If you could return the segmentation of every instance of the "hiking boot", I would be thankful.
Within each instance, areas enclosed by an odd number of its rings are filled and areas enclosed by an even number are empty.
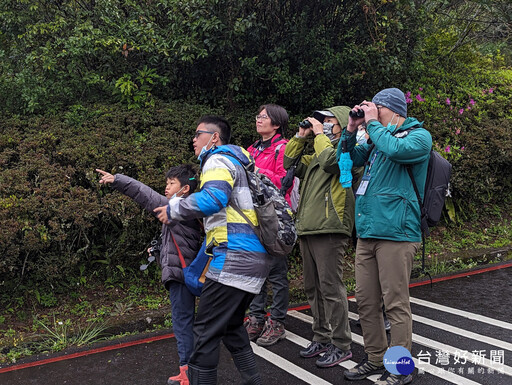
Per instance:
[[[257,339],[256,344],[260,346],[270,346],[285,338],[286,338],[286,334],[284,324],[278,321],[274,321],[270,318],[268,318],[262,333],[260,337]]]
[[[344,374],[345,378],[349,380],[361,380],[366,378],[371,375],[376,374],[382,374],[385,370],[384,365],[377,365],[370,362],[366,358],[358,364],[353,368],[345,371]]]
[[[351,358],[352,354],[350,350],[344,351],[332,344],[327,344],[328,349],[323,356],[316,361],[316,365],[321,368],[326,368],[335,366],[340,363]]]
[[[375,382],[375,385],[402,385],[411,383],[413,379],[411,374],[407,375],[396,375],[391,373],[387,371],[385,371],[383,375]]]
[[[168,385],[189,385],[189,382],[187,374],[188,369],[188,365],[183,365],[185,366],[180,366],[180,373],[177,375],[169,378],[167,382]]]
[[[305,358],[309,358],[314,357],[328,350],[328,344],[324,344],[316,341],[312,341],[305,349],[300,350],[299,355]]]
[[[244,327],[246,328],[248,335],[250,341],[254,341],[258,339],[262,333],[265,323],[261,322],[258,322],[255,316],[250,315],[245,318],[244,323]]]

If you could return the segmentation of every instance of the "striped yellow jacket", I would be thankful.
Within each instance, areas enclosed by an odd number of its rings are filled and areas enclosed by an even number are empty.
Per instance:
[[[206,235],[207,252],[213,255],[207,277],[217,282],[243,290],[251,293],[258,294],[269,272],[270,257],[252,229],[242,217],[230,206],[230,202],[234,202],[247,216],[253,223],[257,223],[244,167],[253,164],[253,159],[246,150],[234,145],[224,145],[212,149],[203,159],[201,170],[201,190],[183,199],[179,198],[170,199],[168,211],[172,220],[182,221],[203,216]],[[218,153],[225,152],[233,154],[235,158]]]

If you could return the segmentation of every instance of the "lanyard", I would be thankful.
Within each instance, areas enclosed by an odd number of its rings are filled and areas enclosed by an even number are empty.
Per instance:
[[[374,154],[371,160],[367,170],[366,175],[370,175],[370,172],[373,165],[379,153],[378,149]]]

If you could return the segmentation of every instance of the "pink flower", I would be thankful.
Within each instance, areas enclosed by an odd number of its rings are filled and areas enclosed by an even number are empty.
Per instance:
[[[422,91],[424,89],[421,87],[419,87],[419,90]]]
[[[411,98],[407,97],[406,99],[406,103],[409,104],[413,102],[413,100]]]
[[[493,88],[491,88],[487,91],[490,93],[493,93]]]
[[[446,104],[449,105],[451,104],[451,102],[449,98],[446,99]]]
[[[405,95],[406,97],[410,97],[411,96],[411,92],[409,90]]]
[[[472,99],[471,98],[469,102],[471,105],[475,105],[475,101]]]
[[[419,93],[417,96],[416,94],[416,99],[420,102],[426,101],[421,97],[421,96]]]
[[[463,114],[464,110],[462,107],[460,110],[459,108],[459,114]]]
[[[461,131],[461,130],[459,127],[455,132],[456,135],[459,135]]]
[[[469,106],[465,109],[469,111],[470,109],[471,111],[471,106]]]
[[[445,151],[446,153],[450,153],[451,149],[449,145],[447,147],[446,145]]]
[[[463,148],[462,146],[460,150],[463,151],[464,151],[465,147],[463,145]]]

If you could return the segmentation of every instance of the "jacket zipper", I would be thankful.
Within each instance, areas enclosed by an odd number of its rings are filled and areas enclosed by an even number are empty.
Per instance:
[[[326,193],[325,196],[325,215],[327,219],[328,217],[328,193]]]

